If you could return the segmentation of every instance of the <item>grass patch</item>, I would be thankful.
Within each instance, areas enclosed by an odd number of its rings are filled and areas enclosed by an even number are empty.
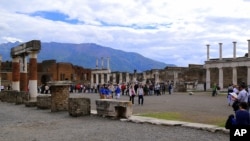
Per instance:
[[[138,116],[150,117],[159,119],[168,120],[182,121],[187,122],[200,123],[214,125],[221,127],[224,127],[225,125],[226,120],[225,117],[206,117],[198,116],[186,115],[176,112],[165,112],[161,113],[147,113],[141,114]]]

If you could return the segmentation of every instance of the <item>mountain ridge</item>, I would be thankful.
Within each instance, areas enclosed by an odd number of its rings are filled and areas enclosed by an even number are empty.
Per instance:
[[[153,69],[162,69],[168,66],[176,66],[173,64],[168,64],[147,58],[140,54],[133,52],[128,52],[103,46],[93,43],[82,43],[78,44],[72,43],[45,42],[41,42],[41,50],[38,55],[38,62],[45,60],[55,59],[58,62],[69,62],[75,65],[81,66],[85,68],[89,68],[92,69],[96,68],[96,61],[98,58],[98,63],[99,69],[101,66],[101,58],[104,57],[104,66],[107,67],[106,60],[108,56],[110,59],[110,65],[111,71],[115,71],[132,72],[136,70],[140,72]],[[10,53],[11,48],[21,44],[19,41],[14,43],[6,43],[0,44],[1,54],[4,60],[11,60]]]

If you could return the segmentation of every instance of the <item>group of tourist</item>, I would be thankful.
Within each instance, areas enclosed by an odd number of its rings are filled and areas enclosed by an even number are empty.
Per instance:
[[[228,93],[227,97],[228,101],[228,105],[231,106],[231,104],[234,112],[234,114],[230,115],[229,116],[226,123],[225,127],[228,129],[229,129],[233,126],[250,126],[250,117],[249,108],[250,104],[249,103],[250,93],[249,93],[245,83],[244,82],[238,85],[229,85],[228,89]]]

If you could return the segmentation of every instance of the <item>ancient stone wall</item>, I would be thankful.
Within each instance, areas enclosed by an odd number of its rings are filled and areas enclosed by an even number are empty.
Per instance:
[[[82,95],[70,95],[70,96],[68,100],[68,109],[69,115],[76,117],[81,116],[90,115],[91,113],[91,105],[90,107],[91,103],[90,98],[83,97]]]

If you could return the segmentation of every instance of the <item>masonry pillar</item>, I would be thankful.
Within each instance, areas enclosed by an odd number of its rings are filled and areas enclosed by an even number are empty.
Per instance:
[[[34,98],[38,97],[37,96],[37,52],[31,52],[29,55],[30,58],[29,63],[29,91],[31,99]]]
[[[13,58],[12,59],[12,90],[15,90],[20,91],[20,68],[19,57],[15,57]]]
[[[233,58],[236,59],[236,43],[238,42],[234,41],[233,44],[234,49],[233,50]]]
[[[233,84],[237,84],[237,68],[235,67],[231,68],[233,69],[232,73],[233,71],[233,81],[232,79]]]
[[[210,51],[209,46],[211,45],[207,44],[206,47],[207,45],[207,61],[211,60],[210,59],[210,54],[208,53],[210,53],[209,49]]]
[[[206,89],[210,89],[211,87],[210,73],[210,69],[208,67],[206,70]]]
[[[174,85],[175,87],[178,79],[178,72],[174,71]]]
[[[246,41],[248,41],[248,58],[250,58],[250,39]]]
[[[222,59],[222,43],[219,43],[219,55],[221,61]]]
[[[20,86],[20,91],[28,91],[28,87],[27,72],[27,61],[26,56],[22,56],[20,66],[20,83],[21,81]]]
[[[98,69],[98,57],[96,60],[96,69]]]
[[[219,85],[222,89],[223,87],[223,68],[221,67],[219,67]]]
[[[101,59],[101,63],[102,67],[100,68],[104,69],[104,61],[102,56]]]
[[[247,69],[247,85],[250,85],[250,66],[248,66]]]

